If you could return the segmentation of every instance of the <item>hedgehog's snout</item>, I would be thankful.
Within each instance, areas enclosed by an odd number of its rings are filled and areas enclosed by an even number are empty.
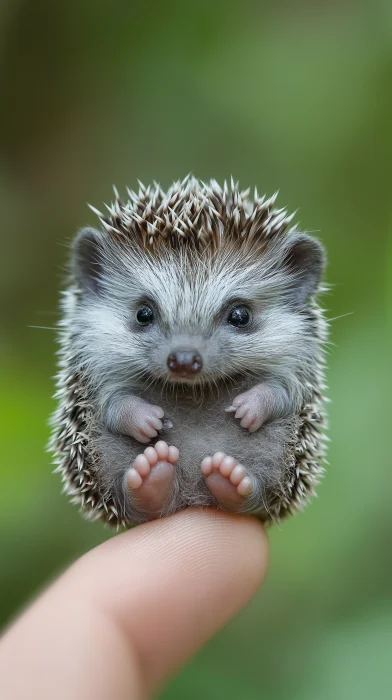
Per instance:
[[[199,373],[203,366],[203,358],[197,350],[177,350],[169,353],[167,360],[167,365],[172,374],[183,377],[190,377]]]

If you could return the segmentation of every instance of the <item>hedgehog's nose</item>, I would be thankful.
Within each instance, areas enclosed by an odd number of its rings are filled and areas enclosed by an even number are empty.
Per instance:
[[[174,373],[183,376],[195,375],[201,371],[203,364],[202,356],[197,351],[191,350],[180,350],[170,353],[167,359],[167,367]]]

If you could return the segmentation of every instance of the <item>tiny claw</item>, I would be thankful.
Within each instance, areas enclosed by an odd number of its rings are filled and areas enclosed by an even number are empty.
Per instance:
[[[238,408],[243,402],[244,398],[244,395],[239,395],[233,399],[232,405]]]
[[[171,420],[166,420],[162,421],[162,430],[168,430],[172,428],[173,428],[173,424]]]
[[[230,406],[224,409],[226,413],[227,412],[233,412],[237,410],[237,407],[233,405]]]

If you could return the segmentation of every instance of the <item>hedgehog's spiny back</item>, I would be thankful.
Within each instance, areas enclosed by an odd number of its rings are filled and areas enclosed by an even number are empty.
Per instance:
[[[129,200],[123,203],[115,187],[115,201],[107,208],[110,215],[105,215],[93,207],[89,206],[98,216],[104,229],[120,242],[135,238],[149,249],[159,249],[163,243],[176,247],[186,242],[199,249],[205,247],[217,248],[223,236],[248,248],[259,247],[277,236],[282,236],[289,232],[289,225],[295,214],[288,215],[286,209],[274,209],[277,193],[268,199],[259,196],[256,188],[253,199],[249,197],[250,190],[238,190],[238,184],[232,180],[230,188],[225,181],[223,188],[214,180],[204,183],[188,175],[182,182],[175,182],[165,194],[158,184],[146,187],[141,182],[137,193],[127,189]]]

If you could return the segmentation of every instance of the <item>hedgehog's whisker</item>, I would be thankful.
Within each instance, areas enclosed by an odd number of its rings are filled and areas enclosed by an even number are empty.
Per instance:
[[[332,322],[352,315],[356,312],[352,311],[332,318],[328,318],[327,321],[328,323],[332,323]]]

